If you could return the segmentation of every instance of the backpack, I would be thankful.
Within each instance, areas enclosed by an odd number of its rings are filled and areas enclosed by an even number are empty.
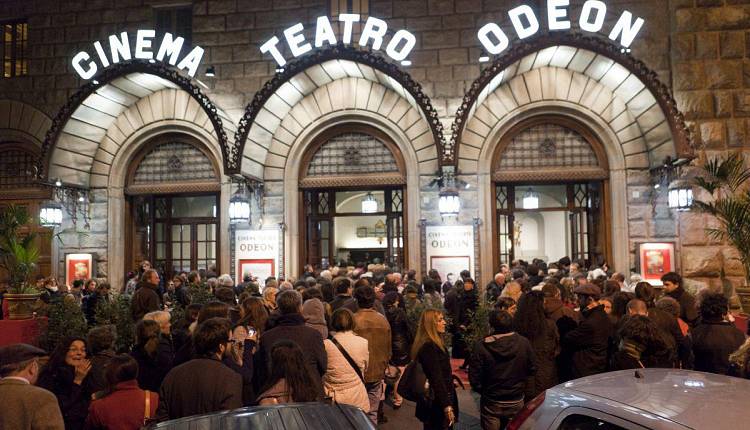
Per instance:
[[[416,402],[422,400],[428,400],[429,396],[429,384],[421,364],[416,358],[410,362],[405,368],[400,380],[397,391],[400,396],[407,400]]]

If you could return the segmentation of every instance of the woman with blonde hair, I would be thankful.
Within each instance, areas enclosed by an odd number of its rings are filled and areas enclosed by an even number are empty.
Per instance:
[[[748,379],[750,379],[750,337],[738,349],[729,356],[729,368],[728,375]]]
[[[443,338],[446,331],[446,323],[443,313],[436,309],[426,309],[421,316],[411,351],[412,358],[420,363],[430,387],[431,403],[420,399],[417,403],[415,416],[424,423],[424,429],[451,429],[458,416],[458,401],[453,382],[450,358]]]

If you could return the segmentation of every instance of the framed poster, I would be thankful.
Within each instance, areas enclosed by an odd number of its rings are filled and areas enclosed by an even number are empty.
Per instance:
[[[241,259],[239,262],[239,274],[242,280],[247,275],[251,275],[262,283],[270,276],[275,276],[275,263],[274,259]]]
[[[262,286],[266,278],[270,276],[278,277],[277,269],[279,266],[279,261],[284,257],[280,255],[280,241],[281,237],[278,230],[237,230],[235,238],[235,266],[237,283],[241,283],[245,274],[250,273],[257,278]]]
[[[643,280],[655,285],[662,285],[661,277],[668,272],[675,271],[675,244],[672,242],[662,242],[660,243],[640,243],[636,244],[638,265],[638,270]]]
[[[448,273],[454,273],[454,279],[458,279],[460,272],[470,267],[470,256],[466,256],[431,256],[430,263],[430,268],[437,270],[441,279],[445,280]]]
[[[95,276],[94,268],[93,264],[94,258],[93,254],[75,253],[65,254],[65,284],[69,286],[76,280],[84,280],[92,278]]]

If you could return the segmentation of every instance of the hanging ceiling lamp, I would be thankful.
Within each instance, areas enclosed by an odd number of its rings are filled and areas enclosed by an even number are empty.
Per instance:
[[[366,196],[362,199],[361,204],[361,213],[378,213],[378,203],[374,196],[371,192],[368,192]]]
[[[525,209],[539,209],[539,194],[535,192],[530,188],[523,194],[522,207]]]

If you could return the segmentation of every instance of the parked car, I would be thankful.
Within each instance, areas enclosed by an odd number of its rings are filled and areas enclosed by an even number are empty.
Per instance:
[[[750,396],[750,381],[727,376],[683,370],[654,368],[650,369],[626,370],[595,375],[568,382],[549,389],[525,405],[507,428],[514,430],[528,429],[545,430],[609,430],[632,429],[639,430],[730,429],[741,428],[750,416],[746,401]]]
[[[362,410],[351,405],[330,405],[322,403],[295,403],[281,405],[250,407],[210,414],[193,416],[164,422],[157,424],[152,428],[162,430],[209,430],[264,429],[307,430],[339,430],[352,429],[375,430],[375,428]]]

